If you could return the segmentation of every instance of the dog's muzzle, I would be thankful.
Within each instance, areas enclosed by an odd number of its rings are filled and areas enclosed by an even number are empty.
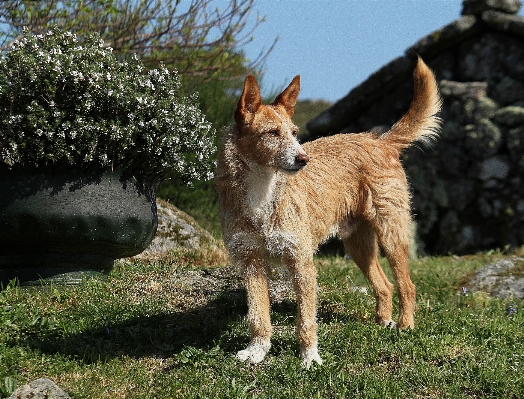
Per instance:
[[[299,153],[295,158],[295,163],[300,169],[306,166],[309,161],[309,159],[308,155],[304,152],[305,153]]]

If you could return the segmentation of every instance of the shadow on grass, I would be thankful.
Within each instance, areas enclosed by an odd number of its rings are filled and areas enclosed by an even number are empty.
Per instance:
[[[242,322],[247,310],[246,294],[244,289],[229,289],[215,295],[203,305],[184,311],[149,315],[145,314],[116,322],[109,320],[112,316],[108,314],[108,320],[105,325],[65,336],[56,328],[44,327],[36,333],[26,336],[23,343],[33,349],[48,354],[57,354],[78,359],[89,364],[122,356],[127,356],[135,358],[148,357],[168,358],[178,354],[188,347],[209,351],[218,345],[222,350],[233,354],[242,349],[249,343],[249,332],[246,324]],[[274,336],[272,340],[274,353],[287,350],[291,347],[298,350],[294,329],[296,323],[297,305],[295,300],[285,300],[271,305],[272,325],[284,327],[289,332],[284,335]],[[318,317],[320,323],[341,322],[345,323],[354,322],[353,318],[332,308],[329,303],[319,302]]]
[[[246,293],[244,289],[224,290],[202,306],[179,312],[148,315],[147,314],[117,322],[108,321],[106,325],[65,336],[54,328],[43,328],[36,334],[31,334],[24,339],[24,344],[35,350],[48,354],[57,354],[78,359],[89,364],[122,356],[127,356],[135,358],[148,357],[168,358],[178,354],[189,347],[207,351],[219,345],[222,350],[233,354],[242,349],[249,343],[249,331],[242,321],[247,311]],[[296,301],[286,301],[272,304],[272,321],[277,325],[290,327],[291,334],[273,338],[274,351],[281,347],[297,346],[294,330],[296,319]]]
[[[244,344],[243,339],[248,339],[247,330],[244,337],[235,338],[232,330],[243,318],[247,310],[244,290],[230,290],[223,292],[202,306],[181,312],[149,315],[146,314],[119,322],[108,321],[106,325],[84,331],[80,333],[62,336],[57,332],[42,331],[38,336],[27,337],[24,343],[33,349],[49,354],[59,354],[81,359],[88,364],[121,356],[128,356],[138,358],[146,356],[169,357],[181,352],[186,346],[206,350],[210,349],[218,344],[226,351],[239,349]]]

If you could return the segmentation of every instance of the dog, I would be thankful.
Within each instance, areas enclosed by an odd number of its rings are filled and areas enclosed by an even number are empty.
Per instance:
[[[314,363],[323,364],[317,348],[317,326],[316,317],[317,283],[313,256],[319,245],[331,237],[338,236],[351,257],[369,280],[376,299],[376,322],[385,327],[414,328],[415,288],[410,278],[408,266],[408,249],[411,231],[410,193],[405,173],[399,158],[402,151],[414,142],[431,142],[438,137],[441,100],[434,74],[419,57],[414,70],[414,96],[408,111],[390,130],[381,135],[369,132],[354,134],[340,134],[322,138],[300,145],[297,139],[298,129],[291,120],[300,89],[300,75],[296,76],[285,90],[270,105],[263,105],[255,76],[247,75],[234,117],[235,123],[224,137],[217,162],[216,179],[224,242],[233,262],[243,267],[248,306],[247,319],[251,336],[250,344],[236,355],[240,359],[255,364],[263,361],[271,346],[270,303],[268,289],[268,273],[273,262],[283,264],[289,271],[297,298],[298,315],[296,328],[303,365],[308,368]],[[397,284],[399,299],[399,324],[392,320],[392,299],[393,287],[378,262],[379,244],[385,253]]]

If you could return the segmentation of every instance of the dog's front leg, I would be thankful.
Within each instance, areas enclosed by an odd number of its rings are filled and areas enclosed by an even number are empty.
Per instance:
[[[316,302],[317,300],[317,274],[312,258],[305,260],[291,260],[287,262],[292,277],[295,290],[297,297],[298,312],[297,325],[297,334],[300,345],[300,354],[302,359],[302,363],[305,368],[309,368],[313,362],[322,364],[322,359],[318,353],[317,342]]]
[[[271,346],[270,340],[272,331],[270,320],[270,306],[268,286],[268,281],[264,264],[260,261],[260,257],[253,257],[245,263],[245,285],[247,294],[248,308],[247,320],[251,334],[251,341],[247,348],[238,352],[237,357],[243,361],[248,361],[254,364],[261,362],[269,351]]]

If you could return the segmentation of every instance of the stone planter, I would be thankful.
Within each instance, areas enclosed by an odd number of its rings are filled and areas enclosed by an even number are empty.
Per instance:
[[[48,167],[29,170],[17,168],[10,169],[5,165],[0,165],[0,278],[3,284],[14,278],[18,278],[20,283],[81,272],[108,272],[112,267],[115,259],[132,256],[140,253],[148,246],[155,234],[157,226],[157,215],[154,183],[139,183],[133,176],[117,171],[90,169],[75,170],[71,167]]]

